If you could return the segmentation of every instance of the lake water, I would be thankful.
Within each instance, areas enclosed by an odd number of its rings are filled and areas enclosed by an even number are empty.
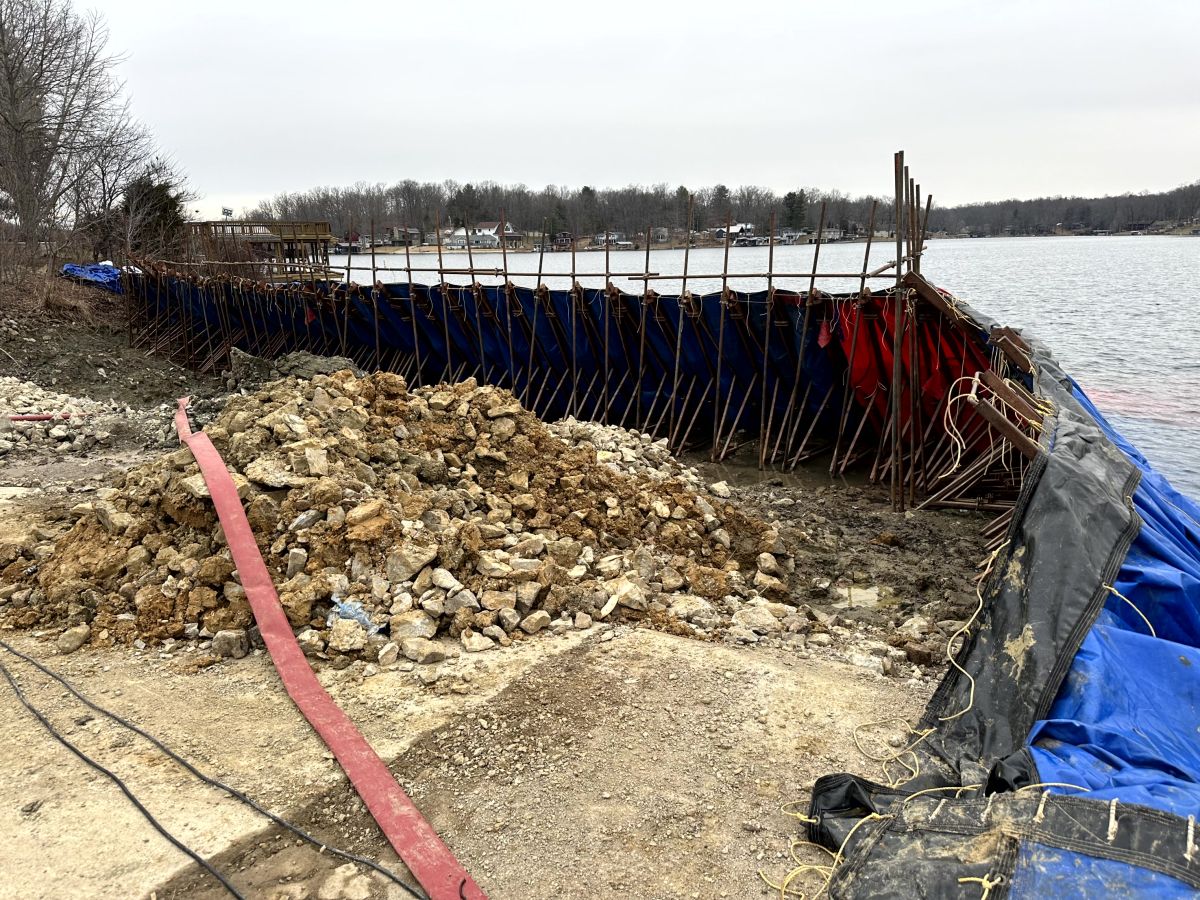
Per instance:
[[[1066,371],[1076,379],[1104,413],[1180,490],[1200,499],[1200,321],[1200,238],[1138,236],[1114,237],[1028,238],[929,241],[922,272],[932,281],[1001,323],[1028,329],[1048,344]],[[720,248],[690,251],[688,288],[698,294],[720,290],[720,276],[723,252]],[[865,244],[834,244],[821,247],[820,270],[828,272],[861,271]],[[811,271],[814,246],[789,246],[774,249],[774,271],[786,274]],[[768,247],[730,249],[729,272],[753,274],[767,272]],[[546,253],[542,264],[549,287],[569,287],[570,278],[551,275],[571,272],[570,253]],[[602,284],[606,265],[604,252],[576,253],[576,272],[602,276],[580,280],[587,286]],[[667,275],[683,272],[683,250],[651,251],[649,270]],[[621,251],[608,254],[609,272],[642,272],[645,252]],[[513,253],[508,256],[509,271],[537,273],[538,253]],[[369,255],[353,257],[353,280],[370,283]],[[883,242],[872,247],[871,265],[880,265],[894,256],[894,244]],[[858,281],[820,280],[818,286],[829,291],[856,290]],[[474,253],[476,267],[501,267],[500,253]],[[765,288],[765,279],[736,279],[729,284],[741,291]],[[777,287],[807,289],[807,278],[787,277],[775,281]],[[468,266],[466,253],[443,254],[446,268]],[[614,284],[631,292],[641,292],[642,282],[615,276]],[[436,255],[413,255],[413,267],[437,267]],[[652,282],[659,293],[678,293],[680,281]],[[404,266],[404,256],[378,256],[379,266]],[[380,281],[404,281],[405,273],[379,271]],[[414,273],[417,282],[437,283],[436,272]],[[537,277],[513,276],[513,283],[534,285]],[[447,276],[447,281],[465,283],[466,276]],[[499,283],[500,279],[479,278],[482,283]],[[332,261],[344,267],[344,256]]]

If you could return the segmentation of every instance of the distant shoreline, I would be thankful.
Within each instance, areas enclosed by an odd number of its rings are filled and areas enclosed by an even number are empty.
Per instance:
[[[1066,233],[1039,235],[987,235],[973,236],[951,235],[930,235],[926,240],[996,240],[1026,238],[1123,237],[1200,237],[1200,234],[1178,231],[1150,234],[1134,232],[1117,232],[1103,235]],[[404,246],[385,245],[374,248],[375,256],[403,256],[407,253],[416,256],[436,255],[440,250],[436,245]],[[503,257],[505,252],[498,248],[484,248],[472,247],[469,254]],[[650,245],[652,251],[686,249],[685,244],[674,242]],[[542,248],[534,247],[507,248],[507,253],[523,255],[538,254]],[[843,238],[824,244],[863,244],[868,241],[865,237]],[[725,245],[719,242],[691,244],[691,249],[714,249],[723,250]],[[599,246],[575,247],[575,253],[601,253],[606,248]],[[338,256],[368,257],[372,255],[371,248],[348,254],[331,253]],[[466,254],[466,248],[450,248],[443,246],[440,251],[444,254]],[[883,245],[893,243],[895,237],[875,237],[872,242]],[[644,247],[612,249],[612,252],[646,252]],[[569,254],[571,250],[555,250],[548,246],[544,249],[546,254]],[[731,244],[730,250],[759,249],[767,245],[756,247],[736,247]],[[816,246],[811,244],[775,245],[778,246]]]

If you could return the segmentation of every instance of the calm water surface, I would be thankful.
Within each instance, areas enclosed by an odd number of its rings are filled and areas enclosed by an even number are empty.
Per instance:
[[[922,270],[932,281],[1004,324],[1026,328],[1050,345],[1059,360],[1116,426],[1178,487],[1200,499],[1200,315],[1200,238],[1139,236],[1123,237],[1028,238],[930,241]],[[709,293],[720,289],[720,274],[723,250],[706,249],[689,252],[689,290]],[[834,244],[821,247],[820,269],[829,272],[861,271],[865,244]],[[813,246],[775,247],[775,272],[802,273],[812,270]],[[751,274],[767,272],[768,248],[731,248],[730,272]],[[683,271],[683,250],[651,251],[650,271],[676,275]],[[645,252],[623,251],[609,254],[610,272],[643,271]],[[603,252],[580,252],[574,258],[577,273],[605,273]],[[546,275],[571,272],[570,253],[546,253],[542,265]],[[507,258],[510,271],[536,273],[539,260],[537,253],[514,253]],[[354,281],[370,283],[369,256],[354,256]],[[894,244],[873,246],[870,263],[877,265],[894,257]],[[766,288],[765,279],[742,278],[730,282],[738,291]],[[502,266],[500,253],[474,253],[475,266]],[[856,289],[857,281],[821,280],[818,286],[831,291]],[[467,267],[466,253],[444,254],[446,267]],[[807,278],[777,278],[777,287],[807,288]],[[660,281],[653,284],[660,293],[678,293],[680,281]],[[436,267],[436,255],[413,255],[413,266]],[[403,255],[377,257],[379,266],[403,266]],[[618,277],[613,282],[627,291],[640,291],[642,283]],[[377,272],[381,281],[401,281],[408,277],[402,272]],[[569,287],[569,277],[544,277],[549,287]],[[413,275],[418,282],[435,283],[438,277],[432,272]],[[513,276],[514,283],[534,285],[536,277]],[[580,280],[588,286],[603,284],[603,278]],[[461,275],[446,280],[466,282]],[[344,267],[344,256],[333,261]]]

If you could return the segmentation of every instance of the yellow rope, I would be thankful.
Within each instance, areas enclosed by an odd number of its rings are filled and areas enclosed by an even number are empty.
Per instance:
[[[801,822],[807,824],[817,824],[820,820],[816,818],[810,817],[805,814],[793,810],[789,808],[802,804],[805,801],[789,801],[781,806],[780,810],[783,814],[796,819]]]
[[[929,794],[941,792],[955,792],[955,800],[962,792],[977,790],[981,788],[983,784],[974,784],[965,786],[955,786],[933,787],[917,791],[907,796],[901,805],[902,807],[917,797]]]
[[[871,813],[858,821],[847,834],[837,852],[833,854],[826,848],[801,840],[793,840],[789,848],[793,861],[797,863],[778,884],[774,882],[761,870],[757,871],[760,879],[771,888],[779,891],[780,900],[787,900],[788,896],[809,900],[809,895],[805,892],[792,888],[791,884],[795,879],[811,872],[821,873],[822,879],[821,884],[812,896],[814,900],[827,892],[835,872],[842,859],[845,848],[857,830],[868,821],[888,819],[893,817]],[[795,847],[805,845],[814,846],[832,857],[832,861],[827,865],[800,862],[795,853]]]
[[[1069,783],[1057,782],[1041,782],[1027,785],[1017,789],[1014,793],[1018,793],[1028,790],[1045,787],[1058,787],[1071,788],[1087,792],[1091,792],[1090,788]]]
[[[999,555],[1010,541],[1006,540],[995,549],[990,555],[980,581],[976,584],[977,605],[970,618],[951,635],[947,642],[946,651],[950,664],[969,680],[970,684],[967,705],[961,710],[951,715],[940,717],[938,722],[947,722],[962,716],[973,708],[975,693],[975,680],[957,661],[951,651],[954,641],[961,635],[966,634],[982,612],[984,605],[982,593],[982,585],[990,574]]]
[[[888,787],[897,788],[919,776],[920,772],[919,758],[913,749],[934,733],[934,729],[919,731],[913,730],[906,720],[894,716],[884,719],[862,723],[855,726],[852,735],[855,746],[864,757],[881,763],[881,768]],[[871,753],[863,746],[860,732],[864,729],[899,722],[907,729],[908,735],[917,738],[895,752],[880,755]],[[898,763],[908,770],[908,777],[902,779],[894,778],[887,767],[892,763]],[[905,758],[906,753],[914,762],[910,765]]]
[[[856,747],[863,756],[880,763],[889,787],[896,789],[920,775],[920,759],[914,749],[936,731],[935,727],[916,732],[903,718],[891,717],[858,724],[853,731],[853,739]],[[789,847],[789,854],[795,865],[780,882],[776,883],[759,869],[758,876],[771,889],[779,891],[780,900],[792,897],[809,900],[808,893],[791,888],[793,880],[813,872],[821,873],[822,883],[812,898],[820,897],[827,892],[837,867],[842,861],[845,848],[856,831],[866,822],[893,817],[872,813],[860,819],[849,832],[829,865],[800,862],[795,851],[798,846],[813,846],[827,853],[827,849],[808,841],[793,840]],[[940,717],[939,722],[950,721],[964,715],[974,707],[975,679],[957,662],[951,650],[955,640],[968,632],[983,611],[982,584],[990,574],[1000,554],[1008,544],[1007,540],[990,553],[976,589],[977,605],[970,618],[948,638],[946,649],[948,660],[969,682],[968,702],[963,709],[951,715]],[[883,754],[872,753],[863,746],[861,732],[865,729],[900,721],[914,739],[894,752]],[[981,789],[980,783],[961,787],[953,786],[931,788],[916,792],[907,797],[901,806],[918,796],[943,791],[954,791],[956,799],[962,792]],[[975,882],[982,885],[983,892],[979,900],[986,900],[992,889],[1004,882],[1002,877],[995,879],[987,877],[960,879],[960,883]],[[795,802],[782,805],[781,811],[803,823],[813,824],[817,821],[803,813],[790,810]],[[893,778],[887,767],[896,762],[908,770],[908,778]],[[906,755],[912,758],[912,765],[906,760]]]
[[[1130,606],[1145,623],[1152,637],[1157,637],[1156,631],[1149,620],[1133,602],[1119,592],[1111,585],[1103,583],[1103,587]]]
[[[992,889],[1003,884],[1004,880],[1003,876],[997,876],[993,879],[990,874],[979,877],[961,877],[956,880],[961,884],[972,883],[977,883],[981,885],[982,891],[979,900],[986,900],[990,894]]]

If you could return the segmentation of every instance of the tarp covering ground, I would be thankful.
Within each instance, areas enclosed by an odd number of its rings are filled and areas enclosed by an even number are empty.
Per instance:
[[[829,889],[833,897],[907,897],[1192,896],[1200,886],[1200,838],[1195,829],[1200,793],[1200,506],[1178,492],[1109,424],[1041,343],[1027,338],[1033,349],[1036,394],[1054,407],[1044,424],[1041,456],[1028,474],[1011,530],[982,591],[981,612],[945,681],[941,684],[886,785],[844,775],[827,776],[816,784],[810,813],[812,838],[845,855]]]
[[[63,265],[61,275],[81,283],[91,284],[113,293],[122,293],[121,273],[119,269],[110,264],[104,263],[81,265],[67,263]]]

